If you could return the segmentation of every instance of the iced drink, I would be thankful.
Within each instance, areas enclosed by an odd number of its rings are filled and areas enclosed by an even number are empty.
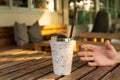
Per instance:
[[[50,40],[50,44],[52,53],[52,57],[53,65],[54,74],[59,75],[69,75],[71,72],[72,64],[73,54],[73,50],[75,42],[75,40],[65,39],[63,40]]]

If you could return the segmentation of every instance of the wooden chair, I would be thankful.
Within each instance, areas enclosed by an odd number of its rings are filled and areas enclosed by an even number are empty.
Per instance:
[[[68,28],[66,24],[50,24],[52,25],[47,25],[41,26],[41,31],[42,29],[41,33],[43,37],[44,36],[55,33],[59,33],[67,36],[68,34]],[[42,49],[43,47],[45,52],[46,51],[50,51],[50,45],[48,40],[46,41],[45,41],[34,43],[34,49],[36,50],[44,50]]]
[[[99,11],[96,16],[94,22],[92,32],[102,32],[107,33],[105,32],[110,32],[111,26],[111,16],[108,12],[104,11]]]
[[[117,33],[94,33],[94,32],[84,32],[84,33],[80,33],[80,35],[79,35],[79,39],[77,39],[77,43],[79,45],[79,48],[82,44],[94,44],[94,45],[101,45],[101,46],[104,45],[105,40],[110,40],[111,44],[115,47],[116,50],[120,50],[120,34],[117,34]],[[118,41],[115,41],[115,40],[118,40]],[[114,40],[114,41],[113,41]]]
[[[43,46],[45,49],[46,52],[47,50],[50,45],[48,41],[44,41],[32,43],[30,43],[21,47],[16,45],[15,41],[14,40],[13,26],[1,26],[0,29],[0,49],[4,49],[19,48],[32,50],[36,50],[40,51]],[[67,36],[68,29],[66,28],[68,28],[66,24],[53,24],[49,25],[46,25],[40,26],[41,30],[42,36],[48,35],[54,33],[59,33],[63,34]],[[29,25],[28,27],[30,27]]]

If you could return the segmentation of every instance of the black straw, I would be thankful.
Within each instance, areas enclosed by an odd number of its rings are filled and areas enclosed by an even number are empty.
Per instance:
[[[77,10],[76,0],[75,0],[75,4],[74,13],[72,21],[72,26],[71,27],[70,34],[69,38],[72,38],[73,31],[75,23],[76,16]]]

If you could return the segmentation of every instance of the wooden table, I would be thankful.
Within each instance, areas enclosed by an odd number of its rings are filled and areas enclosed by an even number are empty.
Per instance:
[[[49,53],[40,52],[21,50],[17,49],[19,50],[11,50],[7,52],[2,52],[4,53],[0,54],[0,80],[120,80],[120,66],[119,64],[114,66],[108,67],[92,67],[88,66],[86,62],[83,62],[78,59],[80,58],[76,56],[73,58],[72,73],[70,75],[66,76],[62,76],[54,75],[53,71],[53,67],[51,58],[51,54]]]

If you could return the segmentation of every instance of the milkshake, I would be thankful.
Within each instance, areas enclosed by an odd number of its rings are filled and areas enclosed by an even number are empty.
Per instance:
[[[60,39],[54,38],[53,40],[53,38],[49,41],[50,43],[52,53],[52,57],[53,67],[54,74],[59,75],[69,75],[71,72],[72,65],[73,53],[73,49],[76,41],[74,40],[72,40],[68,38],[58,38]]]

